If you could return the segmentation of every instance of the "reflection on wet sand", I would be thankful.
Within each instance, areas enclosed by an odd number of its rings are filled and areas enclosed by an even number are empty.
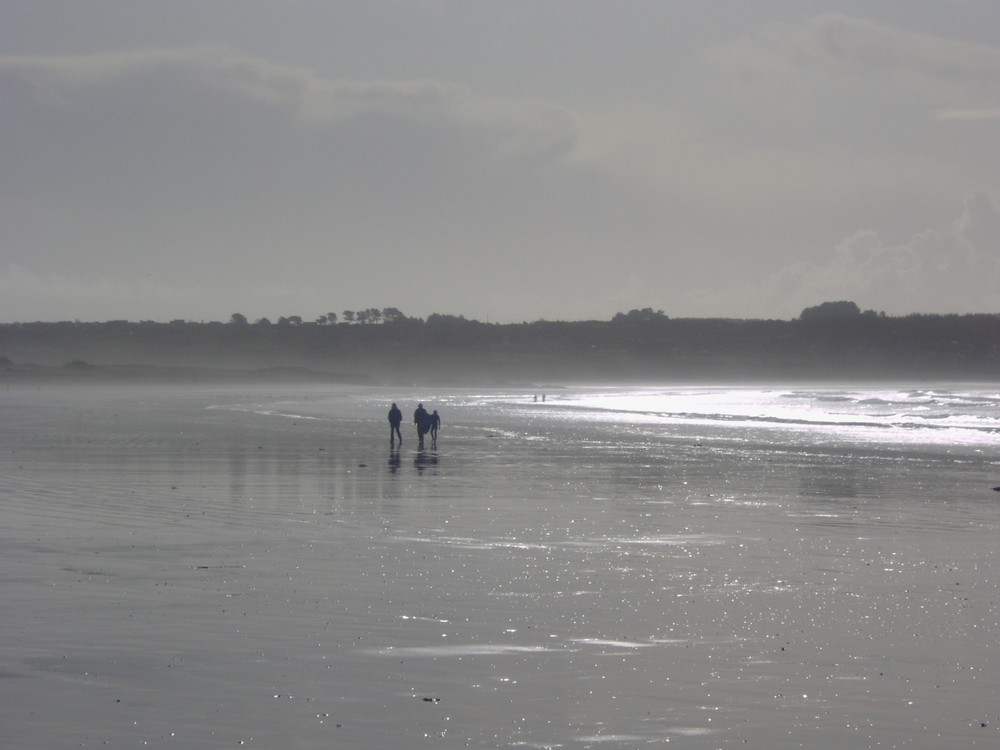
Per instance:
[[[419,450],[414,459],[414,464],[419,474],[423,474],[425,469],[436,467],[438,464],[438,455],[435,447],[429,451]]]

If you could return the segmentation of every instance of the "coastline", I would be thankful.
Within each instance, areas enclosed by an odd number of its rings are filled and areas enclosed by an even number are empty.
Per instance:
[[[202,365],[114,364],[94,364],[76,360],[61,366],[12,362],[0,363],[0,385],[29,385],[143,384],[160,385],[233,384],[237,385],[276,384],[352,385],[391,388],[512,388],[551,392],[567,388],[628,386],[633,387],[692,386],[784,385],[828,387],[832,384],[858,385],[903,382],[915,387],[939,384],[943,382],[982,385],[1000,384],[1000,379],[985,378],[977,374],[950,376],[946,375],[910,373],[905,376],[875,372],[856,372],[849,374],[797,374],[780,373],[748,375],[740,372],[695,374],[647,373],[613,376],[578,371],[555,380],[541,372],[539,377],[485,371],[450,374],[446,368],[430,373],[393,374],[390,367],[379,365],[369,370],[345,370],[306,366],[273,366],[223,367]]]

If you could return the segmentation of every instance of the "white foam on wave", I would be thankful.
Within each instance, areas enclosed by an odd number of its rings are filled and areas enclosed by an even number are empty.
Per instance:
[[[568,546],[601,548],[615,546],[643,546],[670,547],[696,545],[719,545],[727,543],[728,539],[724,537],[704,535],[681,534],[683,535],[676,535],[649,537],[633,537],[587,538],[562,543]]]
[[[797,434],[828,435],[868,444],[879,443],[971,444],[994,440],[1000,424],[1000,400],[995,391],[976,387],[914,391],[861,388],[847,390],[834,388],[776,388],[721,387],[713,388],[637,389],[613,388],[564,394],[559,405],[563,417],[585,422],[622,421],[637,424],[724,426],[788,431]]]
[[[618,648],[638,649],[655,645],[650,642],[643,642],[593,638],[573,638],[572,642],[590,646],[602,646]]]
[[[540,646],[527,646],[492,644],[457,644],[453,645],[415,646],[394,647],[390,646],[373,650],[375,654],[385,656],[436,657],[493,656],[515,654],[527,654],[561,652],[566,650]]]
[[[395,540],[401,542],[410,542],[426,544],[435,544],[463,549],[476,550],[510,549],[519,550],[546,550],[550,547],[544,544],[521,542],[513,540],[490,540],[467,537],[445,537],[441,536],[427,537],[396,536]]]

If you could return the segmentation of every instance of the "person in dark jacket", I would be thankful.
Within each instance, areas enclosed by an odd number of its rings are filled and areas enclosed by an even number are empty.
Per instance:
[[[429,415],[422,403],[419,403],[417,408],[414,413],[414,424],[416,425],[418,433],[418,441],[419,447],[423,447],[424,437],[429,428]]]
[[[401,445],[402,439],[400,429],[402,418],[402,413],[397,406],[396,403],[392,403],[391,407],[388,413],[388,419],[390,426],[390,446],[395,446],[395,437],[399,439]]]

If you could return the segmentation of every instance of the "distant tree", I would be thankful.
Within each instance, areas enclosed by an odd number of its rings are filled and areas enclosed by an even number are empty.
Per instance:
[[[355,312],[351,310],[345,310],[343,313],[344,320],[348,323],[354,323],[355,319]]]
[[[618,313],[612,318],[612,322],[616,323],[631,322],[649,322],[657,320],[669,320],[668,316],[666,316],[663,310],[654,310],[648,307],[641,309],[632,309],[626,314]]]
[[[840,320],[860,317],[862,314],[860,309],[857,304],[851,301],[838,301],[834,302],[825,302],[813,307],[806,308],[801,312],[799,319],[803,321],[826,320]]]
[[[337,313],[333,312],[329,312],[326,316],[327,322],[328,324],[333,325],[337,323],[338,317]]]
[[[427,324],[431,326],[448,325],[455,325],[464,324],[468,322],[463,315],[454,316],[456,315],[432,313],[427,317]]]
[[[260,327],[266,327],[271,326],[271,322],[267,317],[262,317],[255,321],[254,325]]]
[[[289,316],[288,321],[290,325],[297,326],[301,326],[303,322],[303,317],[295,315],[297,316]]]
[[[377,324],[382,322],[383,315],[381,309],[371,308],[366,311],[367,313],[369,322],[372,323]]]
[[[387,323],[391,323],[396,321],[405,319],[406,317],[400,310],[394,307],[388,307],[390,308],[385,308],[381,311],[383,320]]]
[[[363,324],[367,324],[369,321],[369,310],[362,310],[355,313],[355,318],[358,323]]]
[[[229,324],[239,326],[244,326],[248,324],[248,320],[246,316],[240,313],[233,313],[230,319]]]

